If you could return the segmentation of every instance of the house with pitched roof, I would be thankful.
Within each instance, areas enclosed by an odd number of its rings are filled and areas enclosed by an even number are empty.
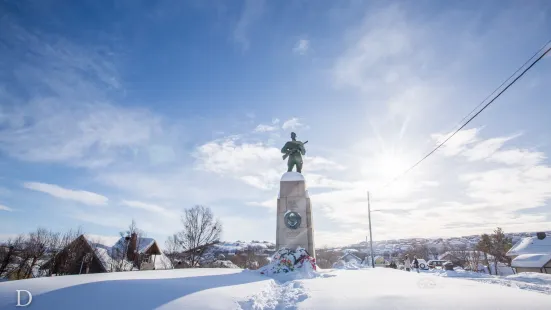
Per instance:
[[[551,237],[547,236],[545,232],[538,232],[536,236],[523,238],[519,241],[508,251],[506,255],[512,258],[511,267],[515,268],[517,273],[520,272],[530,272],[551,273]]]
[[[51,270],[51,273],[61,275],[112,272],[118,271],[145,270],[172,269],[173,267],[170,261],[162,252],[154,239],[150,238],[140,238],[135,234],[126,237],[120,238],[114,246],[110,246],[92,241],[89,236],[83,234],[78,237],[58,253],[41,266],[40,270]]]

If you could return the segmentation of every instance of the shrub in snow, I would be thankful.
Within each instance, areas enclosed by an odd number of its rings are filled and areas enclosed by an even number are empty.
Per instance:
[[[208,268],[240,268],[232,262],[228,260],[217,260],[215,261],[204,265],[201,267]]]
[[[295,272],[311,273],[316,271],[316,263],[315,259],[309,255],[305,249],[299,247],[295,251],[284,248],[277,251],[272,257],[269,264],[259,269],[261,274],[270,275],[275,274]]]

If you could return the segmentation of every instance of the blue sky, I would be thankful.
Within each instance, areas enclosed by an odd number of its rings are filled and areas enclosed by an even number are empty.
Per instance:
[[[180,229],[178,217],[182,210],[197,204],[209,205],[224,224],[224,240],[274,240],[276,199],[279,179],[286,167],[278,151],[294,130],[302,140],[309,140],[304,171],[312,197],[317,244],[321,246],[361,241],[367,236],[366,190],[373,192],[373,216],[374,239],[465,235],[487,232],[500,225],[507,231],[551,230],[551,196],[550,137],[551,57],[547,57],[450,142],[407,176],[385,188],[380,187],[416,161],[456,126],[457,122],[551,38],[551,4],[547,1],[465,1],[458,3],[431,1],[257,1],[49,1],[3,1],[0,5],[0,199],[0,235],[3,239],[43,226],[57,231],[81,226],[86,233],[114,237],[134,219],[147,234],[161,240]]]

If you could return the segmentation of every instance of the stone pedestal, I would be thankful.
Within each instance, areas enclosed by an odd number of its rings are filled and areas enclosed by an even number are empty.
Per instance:
[[[311,257],[315,257],[314,233],[312,217],[311,202],[307,190],[304,177],[300,173],[294,172],[287,172],[282,176],[277,204],[277,214],[276,249],[287,248],[294,250],[300,246],[307,250]]]

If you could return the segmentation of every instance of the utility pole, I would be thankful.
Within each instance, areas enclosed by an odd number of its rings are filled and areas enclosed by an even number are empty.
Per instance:
[[[370,212],[371,214],[370,205],[370,194],[368,190],[367,194],[368,206],[368,214],[369,224],[370,242],[370,251],[372,266],[374,269],[374,264],[373,247],[372,234],[371,219]]]

